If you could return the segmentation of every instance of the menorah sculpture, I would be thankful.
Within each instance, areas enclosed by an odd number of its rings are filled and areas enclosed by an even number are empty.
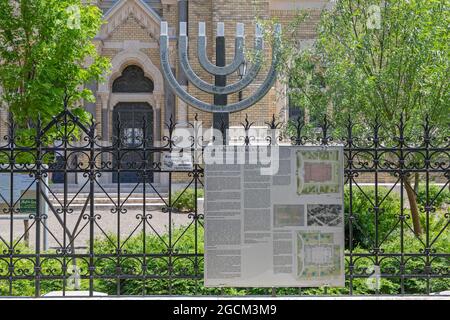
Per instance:
[[[278,61],[278,52],[279,36],[281,32],[280,24],[275,26],[275,39],[272,54],[271,66],[265,79],[259,88],[250,96],[237,102],[226,105],[211,104],[200,100],[188,93],[177,81],[171,69],[169,61],[169,49],[168,26],[167,22],[161,22],[160,49],[160,56],[163,73],[168,83],[178,97],[186,103],[200,110],[215,113],[231,113],[241,111],[252,106],[262,99],[269,91],[275,82],[276,78],[276,65]],[[255,58],[248,72],[238,81],[232,84],[221,86],[209,83],[200,78],[193,70],[189,61],[188,54],[188,44],[187,27],[186,22],[181,22],[178,43],[178,56],[181,68],[190,82],[202,91],[216,95],[227,95],[240,92],[253,82],[261,69],[263,58],[263,50],[264,46],[263,31],[260,25],[256,25],[255,38]],[[245,61],[244,46],[244,25],[241,23],[237,23],[235,43],[235,57],[231,63],[223,67],[212,64],[209,60],[206,53],[206,28],[204,22],[200,22],[197,52],[200,65],[209,73],[215,76],[226,76],[236,72]],[[219,23],[217,28],[218,32],[218,36],[223,36],[224,32],[223,23]]]

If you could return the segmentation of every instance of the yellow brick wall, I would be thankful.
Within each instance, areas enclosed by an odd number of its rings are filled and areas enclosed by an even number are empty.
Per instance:
[[[171,4],[167,5],[163,5],[163,20],[168,22],[169,27],[175,28],[177,31],[178,17],[178,8],[177,4]],[[166,117],[165,114],[165,108],[163,104],[161,107],[161,137],[165,136],[164,131],[166,129],[165,122]],[[158,66],[160,66],[159,57],[159,51],[160,50],[156,49],[156,53],[158,62]]]
[[[315,9],[304,10],[306,11],[292,10],[270,10],[270,16],[275,20],[281,24],[283,28],[288,27],[289,22],[293,21],[297,16],[303,13],[303,12],[307,14],[305,21],[298,26],[298,35],[300,39],[314,39],[316,35],[316,31],[317,25],[320,19],[321,10]]]
[[[9,134],[9,123],[8,119],[9,117],[8,112],[5,107],[1,107],[0,110],[0,137],[2,137],[2,138]],[[3,140],[3,138],[1,143],[0,141],[0,145],[5,145],[7,144],[7,140]]]
[[[136,17],[129,15],[127,19],[119,26],[116,28],[108,40],[113,41],[134,40],[138,40],[149,41],[149,34],[139,23]]]

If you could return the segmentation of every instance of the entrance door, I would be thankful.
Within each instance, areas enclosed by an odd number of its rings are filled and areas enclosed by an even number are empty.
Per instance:
[[[152,135],[153,131],[153,114],[152,107],[146,103],[132,103],[124,102],[116,105],[113,114],[114,142],[116,145],[118,137],[121,137],[122,148],[141,148],[144,131],[147,139],[147,146],[151,146],[153,143]],[[120,167],[121,168],[120,175],[115,171],[113,175],[113,182],[130,183],[136,183],[142,181],[142,172],[139,171],[144,167],[143,157],[145,153],[141,150],[137,151],[131,151],[121,150],[120,153],[121,160]],[[114,168],[118,168],[118,153],[114,158]],[[153,155],[147,152],[147,157],[150,164],[152,163]],[[119,135],[117,122],[120,117],[120,133]],[[153,183],[153,175],[146,180]],[[144,129],[144,118],[146,123]],[[135,170],[134,172],[130,170]]]

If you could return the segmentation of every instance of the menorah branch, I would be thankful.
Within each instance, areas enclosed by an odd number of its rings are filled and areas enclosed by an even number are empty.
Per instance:
[[[180,25],[180,33],[178,49],[178,53],[181,67],[186,75],[189,81],[202,91],[213,94],[232,94],[241,91],[253,82],[261,69],[263,44],[262,35],[257,33],[255,39],[255,60],[247,74],[237,82],[223,87],[208,83],[199,77],[197,75],[191,67],[188,56],[188,38],[185,31],[186,30],[185,23],[183,21]],[[242,52],[243,48],[241,47],[240,51]]]
[[[240,23],[237,23],[236,35],[235,44],[235,55],[233,61],[229,64],[223,67],[217,66],[210,62],[209,58],[207,56],[207,47],[206,28],[204,22],[199,22],[199,33],[197,45],[197,53],[200,64],[204,70],[211,74],[216,75],[228,75],[236,72],[240,65],[245,62],[244,49],[244,24]]]
[[[161,22],[160,50],[160,56],[163,73],[169,85],[180,99],[189,105],[206,112],[226,112],[231,113],[241,111],[252,106],[262,99],[270,90],[276,80],[276,66],[278,62],[278,56],[279,37],[281,29],[277,24],[275,35],[276,34],[275,40],[272,52],[272,64],[264,81],[252,95],[241,101],[224,106],[216,105],[204,102],[189,94],[177,81],[172,71],[169,60],[169,48],[168,27],[167,22]],[[187,37],[181,35],[178,50],[184,51],[183,60],[188,60],[186,47],[187,45]],[[231,92],[246,83],[244,81],[229,85]],[[211,92],[225,94],[219,89],[215,89]],[[250,79],[254,80],[256,76],[253,72],[254,76]],[[191,82],[198,87],[196,82]],[[188,67],[185,71],[189,71]],[[226,86],[221,88],[228,88]],[[213,89],[211,87],[207,89]],[[262,40],[261,45],[263,46]]]

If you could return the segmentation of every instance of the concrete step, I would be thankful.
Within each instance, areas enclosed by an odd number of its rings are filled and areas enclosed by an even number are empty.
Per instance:
[[[101,188],[97,183],[94,186],[94,203],[95,209],[109,209],[114,207],[112,200],[117,203],[118,195],[120,195],[120,200],[124,208],[131,209],[143,209],[143,185],[134,183],[120,183],[120,193],[118,194],[118,184],[111,183],[105,184],[101,184]],[[90,184],[68,184],[64,187],[64,184],[51,184],[48,194],[49,199],[54,207],[60,207],[60,202],[63,202],[65,187],[67,193],[66,196],[71,208],[75,210],[81,209],[85,206],[86,202],[90,195]],[[146,184],[145,196],[146,200],[146,207],[152,210],[159,210],[166,206],[161,197],[164,199],[168,198],[168,188],[156,184]],[[126,199],[125,203],[122,202]]]
[[[120,183],[120,200],[124,208],[129,209],[142,210],[144,197],[142,185],[136,186],[136,184]],[[114,205],[111,199],[117,203],[118,193],[117,184],[104,184],[101,189],[98,185],[95,185],[94,194],[94,205],[95,209],[104,210],[112,209]],[[164,201],[168,202],[168,188],[153,184],[152,186],[146,185],[145,197],[147,210],[160,210],[166,206]],[[89,190],[89,184],[81,190],[82,185],[77,185],[69,184],[67,187],[67,192],[66,196],[72,210],[80,210],[85,206],[86,202],[90,195]],[[64,185],[60,184],[54,184],[50,186],[51,192],[48,192],[49,199],[56,208],[60,208],[64,198]],[[153,186],[158,193],[151,187]],[[126,199],[125,203],[122,202]],[[88,208],[90,207],[88,202]]]
[[[120,201],[123,205],[123,207],[137,209],[143,209],[143,194],[138,194],[120,193]],[[96,193],[94,196],[94,205],[96,209],[108,208],[112,208],[117,201],[117,193],[112,193],[107,196],[103,193]],[[146,194],[145,201],[146,199],[146,207],[157,210],[161,209],[165,206],[164,199],[166,202],[168,198],[168,194],[161,194],[161,197],[156,194]],[[67,193],[67,200],[70,204],[71,208],[76,210],[84,207],[89,197],[89,193],[79,193],[74,199],[75,193]],[[57,193],[53,195],[50,193],[49,198],[50,202],[56,207],[60,207],[64,199],[64,193]]]
[[[108,198],[104,198],[102,199],[95,199],[94,204],[94,209],[111,209],[118,203],[113,197],[114,203]],[[146,200],[146,208],[149,210],[160,210],[166,206],[165,202],[159,198],[159,199]],[[141,198],[139,201],[129,199],[124,203],[125,198],[121,200],[121,204],[123,208],[142,209],[143,207],[143,202]],[[90,208],[90,204],[89,202],[86,204],[86,199],[74,200],[68,199],[70,208],[75,210],[82,209],[85,205]],[[56,208],[61,208],[61,203],[54,199],[50,199],[50,203]]]

